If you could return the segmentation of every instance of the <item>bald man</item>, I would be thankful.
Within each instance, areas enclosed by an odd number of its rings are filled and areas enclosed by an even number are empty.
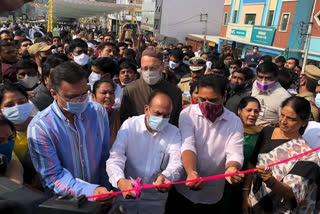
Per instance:
[[[181,161],[180,146],[181,148],[181,136],[178,128],[168,123],[173,108],[171,98],[164,92],[154,91],[149,98],[148,104],[144,106],[144,110],[145,114],[131,118],[125,121],[119,131],[115,142],[110,153],[110,157],[107,162],[107,171],[110,183],[115,187],[123,191],[130,189],[134,187],[130,180],[130,176],[135,179],[142,178],[142,186],[144,183],[153,184],[163,184],[176,181],[179,179],[183,169]],[[161,188],[143,190],[140,200],[127,200],[136,198],[135,192],[127,192],[117,196],[116,204],[122,204],[126,209],[129,214],[143,213],[145,214],[149,213],[156,214],[164,213],[165,204],[170,187],[163,187]]]

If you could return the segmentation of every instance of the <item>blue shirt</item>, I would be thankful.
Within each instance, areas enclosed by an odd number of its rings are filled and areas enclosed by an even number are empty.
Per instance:
[[[34,165],[43,185],[57,193],[76,195],[93,195],[94,190],[99,186],[109,187],[108,178],[106,172],[106,162],[109,152],[109,129],[108,116],[107,112],[103,106],[97,103],[89,102],[88,106],[84,112],[78,115],[74,115],[74,120],[75,128],[70,124],[68,119],[63,115],[55,100],[50,106],[36,116],[30,123],[28,127],[28,141],[31,157]]]

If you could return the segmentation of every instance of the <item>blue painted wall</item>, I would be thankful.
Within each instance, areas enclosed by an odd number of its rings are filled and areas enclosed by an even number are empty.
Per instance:
[[[235,0],[232,0],[232,1],[229,13],[229,22],[227,23],[231,23],[232,21],[232,17],[235,3]]]
[[[279,21],[280,17],[281,10],[282,6],[282,0],[278,0],[277,3],[274,15],[274,17],[272,25],[274,26],[278,26]]]
[[[309,52],[313,52],[316,53],[320,53],[320,38],[316,37],[312,37],[311,40]],[[310,53],[309,53],[308,58],[308,59],[317,60],[315,61],[320,61],[320,57],[318,56],[311,55]],[[301,56],[304,57],[304,54]],[[306,44],[305,45],[306,47]]]
[[[312,37],[311,40],[310,47],[309,51],[312,52],[320,53],[320,38],[316,37]],[[306,44],[305,45],[306,47]]]
[[[270,0],[266,0],[264,4],[263,16],[262,14],[262,16],[260,25],[264,26],[266,22],[266,20],[268,13],[269,8]]]
[[[243,0],[240,0],[239,5],[239,7],[237,19],[237,24],[241,23],[240,22],[242,11]]]
[[[310,11],[313,5],[313,0],[304,0],[302,1],[297,1],[296,9],[294,14],[291,14],[292,17],[293,15],[293,19],[291,27],[289,39],[288,41],[288,45],[287,45],[289,49],[293,49],[300,50],[303,43],[303,38],[299,33],[300,23],[303,22],[308,22],[310,13],[312,11]]]

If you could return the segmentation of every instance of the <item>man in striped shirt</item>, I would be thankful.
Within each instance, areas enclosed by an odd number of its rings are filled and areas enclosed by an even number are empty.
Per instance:
[[[109,186],[106,171],[106,162],[109,151],[109,138],[108,115],[105,109],[102,105],[88,101],[88,89],[86,76],[86,72],[80,67],[74,63],[70,62],[66,62],[56,67],[50,74],[51,87],[50,91],[55,100],[50,106],[36,116],[29,125],[28,130],[28,140],[31,157],[35,168],[40,176],[42,184],[46,187],[46,193],[80,195],[95,195],[108,193],[107,187]],[[103,203],[111,202],[110,196],[96,201]]]

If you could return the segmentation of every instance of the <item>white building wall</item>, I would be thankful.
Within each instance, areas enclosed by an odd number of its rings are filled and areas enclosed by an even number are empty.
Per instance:
[[[221,21],[222,17],[224,4],[224,0],[163,0],[161,19],[160,29],[160,33],[166,36],[173,37],[177,38],[180,42],[184,42],[188,34],[204,34],[204,23],[200,21],[200,13],[208,13],[208,35],[218,36],[220,32]]]

